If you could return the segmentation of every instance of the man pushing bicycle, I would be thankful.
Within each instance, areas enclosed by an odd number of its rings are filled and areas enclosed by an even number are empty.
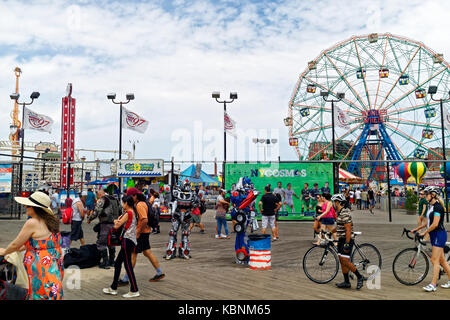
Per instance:
[[[337,214],[336,226],[332,231],[332,233],[337,233],[338,243],[338,254],[344,278],[344,282],[335,285],[339,288],[352,288],[349,279],[349,270],[357,276],[357,282],[356,289],[358,290],[362,288],[364,280],[366,280],[359,272],[354,264],[350,262],[350,256],[353,248],[354,242],[353,238],[352,240],[353,224],[349,208],[345,208],[346,202],[345,196],[341,194],[336,194],[332,196],[331,200]]]

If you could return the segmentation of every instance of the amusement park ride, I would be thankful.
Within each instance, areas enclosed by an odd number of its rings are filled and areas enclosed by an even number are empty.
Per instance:
[[[431,159],[444,159],[441,131],[441,113],[439,109],[439,102],[431,97],[431,88],[437,87],[437,95],[448,96],[450,88],[450,66],[443,58],[443,54],[438,54],[420,42],[386,33],[357,36],[341,42],[329,49],[322,51],[316,59],[308,63],[308,67],[300,76],[289,104],[289,117],[284,120],[285,125],[289,127],[290,145],[294,147],[300,160],[332,159],[332,132],[334,128],[336,146],[340,146],[335,153],[336,159],[349,160],[347,171],[369,179],[383,179],[385,172],[385,164],[375,160],[391,160],[393,165],[398,160],[424,159],[426,155]],[[342,95],[337,108],[341,108],[337,120],[345,125],[332,125],[332,109],[322,98],[325,94],[337,98]],[[449,139],[450,131],[444,130],[445,141]],[[360,160],[373,160],[364,165]]]

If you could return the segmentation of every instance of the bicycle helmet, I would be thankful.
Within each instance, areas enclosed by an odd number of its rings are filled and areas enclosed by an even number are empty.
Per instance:
[[[331,197],[331,201],[336,201],[341,202],[341,203],[346,201],[346,199],[344,195],[342,194],[336,194]]]
[[[424,189],[424,192],[429,193],[441,194],[440,193],[441,191],[439,187],[435,186],[429,186]]]

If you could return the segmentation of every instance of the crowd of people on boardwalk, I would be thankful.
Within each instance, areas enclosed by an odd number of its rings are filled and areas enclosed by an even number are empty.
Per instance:
[[[151,213],[157,212],[160,205],[159,194],[152,190],[147,198],[138,188],[129,188],[124,196],[119,201],[116,197],[108,195],[104,190],[98,190],[96,197],[91,190],[82,192],[72,201],[66,202],[72,211],[70,240],[85,244],[82,222],[86,219],[88,225],[98,218],[99,222],[94,229],[98,234],[96,245],[101,255],[100,267],[105,269],[114,268],[114,276],[109,287],[103,289],[104,294],[117,295],[119,286],[130,286],[130,291],[122,297],[131,298],[140,296],[139,289],[134,270],[138,254],[142,253],[152,265],[157,273],[148,280],[154,282],[165,278],[160,265],[150,246],[150,234],[160,234],[159,221],[149,224]],[[15,201],[25,206],[28,218],[18,235],[6,248],[0,248],[0,257],[16,251],[25,251],[24,264],[28,276],[29,284],[27,299],[63,299],[64,259],[61,248],[60,219],[62,215],[57,192],[51,195],[38,191],[27,197],[16,197]],[[337,284],[337,288],[350,288],[349,271],[357,277],[356,289],[361,289],[365,279],[349,259],[353,248],[353,221],[351,213],[350,191],[333,195],[327,189],[323,189],[314,196],[315,214],[314,229],[317,235],[316,245],[321,245],[323,232],[331,232],[335,240],[344,279],[344,282]],[[439,197],[440,191],[438,187],[428,187],[419,192],[418,225],[412,232],[418,232],[425,229],[420,235],[430,239],[432,250],[431,261],[433,265],[433,281],[423,289],[427,291],[436,291],[440,265],[449,277],[449,282],[441,285],[442,288],[450,288],[450,267],[445,259],[444,250],[447,239],[447,233],[444,226],[444,205]],[[283,195],[277,188],[272,192],[271,186],[267,185],[257,206],[262,214],[262,234],[270,227],[273,241],[279,241],[278,216],[284,202]],[[225,190],[221,189],[215,205],[216,239],[229,239],[226,215],[231,206]],[[376,193],[369,188],[366,199],[362,191],[357,189],[353,194],[356,206],[362,208],[368,202],[369,210],[373,209]],[[193,214],[191,229],[196,226],[200,228],[200,233],[205,234],[205,228],[201,220],[202,211],[196,207],[200,211]],[[112,231],[121,232],[119,251],[116,256],[115,247],[107,240]],[[197,193],[204,202],[204,191],[200,188]],[[122,264],[125,269],[125,275],[121,278]]]

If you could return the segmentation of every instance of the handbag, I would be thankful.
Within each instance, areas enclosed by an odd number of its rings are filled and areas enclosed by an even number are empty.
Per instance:
[[[128,212],[128,219],[125,228],[123,224],[120,228],[117,229],[113,228],[109,231],[108,238],[108,246],[112,247],[113,246],[120,246],[122,242],[125,232],[129,227],[131,225],[133,216],[131,212]]]

